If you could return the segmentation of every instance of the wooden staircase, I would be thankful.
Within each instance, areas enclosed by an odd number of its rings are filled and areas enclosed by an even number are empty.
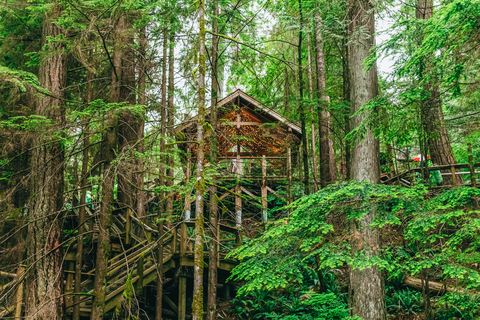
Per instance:
[[[124,215],[121,211],[116,211],[113,216],[111,229],[113,235],[120,243],[114,244],[121,249],[119,253],[108,261],[108,267],[105,294],[105,304],[104,313],[108,313],[116,308],[121,308],[122,303],[125,299],[123,293],[127,290],[138,290],[157,279],[157,252],[159,240],[158,236],[158,230],[135,217],[127,210]],[[188,229],[194,229],[194,221],[184,221],[171,228],[164,227],[164,234],[161,241],[163,249],[163,273],[175,268],[177,270],[183,266],[193,266],[194,260],[194,238],[188,234]],[[226,259],[226,255],[233,249],[241,244],[242,240],[240,229],[219,223],[217,233],[221,239],[216,243],[218,255],[218,269],[230,271],[237,265],[237,261]],[[89,317],[91,312],[93,299],[93,282],[96,269],[92,269],[82,275],[82,285],[84,297],[80,300],[80,313],[82,317]],[[73,284],[74,270],[68,270],[66,280],[66,292],[74,292]],[[67,315],[73,313],[73,298],[66,298]],[[132,232],[133,226],[140,227],[146,235],[146,240]],[[90,226],[94,232],[93,241],[97,238],[96,233],[98,226],[94,224]],[[68,254],[66,260],[67,264],[72,261],[76,259],[73,254]],[[205,251],[205,256],[208,260],[209,251]],[[92,217],[94,213],[87,211],[88,215]],[[211,228],[206,222],[205,229]]]

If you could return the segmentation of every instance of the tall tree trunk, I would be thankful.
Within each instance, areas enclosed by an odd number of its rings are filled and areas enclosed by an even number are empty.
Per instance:
[[[300,25],[299,33],[298,50],[299,89],[299,110],[301,123],[302,135],[303,166],[304,174],[304,185],[305,195],[309,194],[309,178],[308,155],[307,130],[306,127],[306,111],[304,107],[303,98],[303,89],[304,85],[303,80],[302,55],[303,24],[302,0],[299,0],[298,3],[299,7]]]
[[[146,105],[146,76],[148,69],[148,62],[146,58],[146,48],[148,44],[146,33],[146,26],[142,26],[140,30],[139,50],[140,54],[139,60],[138,83],[139,90],[138,103],[140,105]],[[141,157],[135,161],[137,161],[137,168],[136,182],[138,189],[136,189],[136,211],[138,217],[144,217],[146,213],[145,207],[146,203],[146,194],[144,190],[144,171],[143,158]],[[137,150],[139,154],[143,154],[144,150],[144,132],[145,128],[144,121],[140,119],[138,126],[137,136],[138,140],[137,145]]]
[[[309,88],[309,92],[311,119],[311,144],[313,164],[313,172],[314,184],[315,192],[318,191],[318,168],[316,152],[315,133],[315,116],[313,103],[311,102],[313,99],[313,76],[311,52],[311,45],[310,32],[307,32],[307,42],[308,64],[308,72]]]
[[[198,145],[197,152],[197,171],[196,194],[195,237],[194,260],[194,280],[192,312],[192,316],[193,320],[202,320],[204,312],[203,307],[203,295],[204,247],[204,194],[205,190],[204,169],[204,153],[205,145],[204,136],[205,114],[205,82],[206,66],[205,43],[205,4],[204,0],[199,0],[198,12],[199,22],[199,55],[198,78],[198,107],[197,130],[197,141]]]
[[[423,88],[426,97],[421,102],[421,117],[423,124],[424,133],[426,136],[432,162],[437,165],[453,164],[457,163],[450,142],[445,123],[439,89],[439,86],[433,78],[429,83],[425,84]],[[416,18],[428,20],[433,14],[433,0],[417,0],[416,9]],[[453,182],[452,176],[444,176],[444,184],[451,185]],[[432,67],[432,63],[428,61],[422,61],[427,69]]]
[[[344,31],[344,36],[342,39],[342,48],[344,48],[342,55],[342,70],[343,84],[342,88],[343,92],[343,98],[344,102],[350,104],[350,82],[349,78],[348,57],[348,31],[346,27]],[[345,138],[346,135],[350,132],[349,115],[348,109],[344,115],[344,162],[343,164],[344,180],[347,181],[351,178],[350,170],[351,148],[351,144],[349,140]]]
[[[50,42],[49,37],[54,38],[64,33],[63,28],[51,21],[62,15],[62,6],[54,1],[51,10],[44,18],[42,29],[42,42],[45,49],[39,70],[39,82],[51,94],[40,97],[37,102],[35,113],[53,121],[55,125],[44,135],[39,133],[36,137],[36,148],[33,153],[32,159],[33,181],[33,192],[34,196],[29,212],[27,252],[32,267],[27,276],[26,307],[26,319],[62,319],[64,315],[62,294],[63,280],[62,264],[63,258],[61,240],[64,200],[63,196],[64,188],[64,151],[62,143],[55,134],[50,133],[54,130],[61,130],[65,124],[65,109],[62,99],[66,81],[65,48],[63,42]]]
[[[336,183],[337,175],[331,128],[331,116],[327,107],[330,101],[330,97],[325,93],[326,87],[326,73],[325,69],[324,44],[321,26],[321,16],[319,12],[316,13],[315,30],[316,53],[317,81],[317,96],[320,102],[319,123],[319,138],[320,160],[320,171],[321,187],[323,188],[332,183]]]
[[[117,170],[118,177],[117,200],[121,206],[127,206],[133,209],[137,207],[137,201],[136,197],[139,178],[136,169],[138,165],[135,153],[139,139],[139,130],[143,125],[143,120],[130,111],[124,111],[119,119],[118,130],[118,150],[122,154],[122,158]],[[131,106],[136,104],[136,99],[133,91],[136,85],[135,80],[134,38],[133,31],[132,22],[128,16],[128,12],[122,12],[123,32],[119,36],[121,55],[121,74],[119,92],[119,102],[127,102],[127,105]]]
[[[166,137],[167,113],[168,104],[167,97],[167,62],[168,58],[167,54],[168,44],[168,30],[164,30],[162,70],[162,84],[161,91],[162,99],[161,110],[160,155],[160,168],[159,172],[160,176],[160,186],[165,186],[166,162],[166,145],[165,141]],[[158,224],[158,228],[160,240],[157,247],[157,285],[156,308],[156,320],[162,320],[163,281],[163,242],[161,239],[164,233],[163,231],[165,215],[165,193],[161,192],[159,195],[158,206],[159,204],[158,217],[159,221]]]
[[[351,114],[352,116],[365,104],[378,95],[378,80],[376,64],[366,73],[361,63],[369,56],[370,50],[375,46],[375,24],[372,3],[367,0],[350,0],[349,52],[348,56],[350,77]],[[365,319],[386,320],[384,281],[381,273],[376,266],[372,268],[358,269],[352,269],[350,275],[350,299],[353,314]],[[363,139],[355,141],[352,151],[351,172],[353,179],[360,181],[366,180],[372,183],[379,183],[380,179],[379,150],[379,141],[374,137],[372,128],[366,128],[366,133]],[[379,232],[375,232],[370,225],[373,221],[376,213],[375,206],[360,219],[352,221],[351,225],[354,238],[352,238],[352,256],[359,250],[365,250],[366,256],[370,258],[377,254],[380,246]],[[351,120],[351,129],[359,126],[368,114],[356,114]],[[363,32],[358,32],[358,28],[362,28]],[[366,32],[367,37],[362,36]]]
[[[174,82],[174,64],[175,60],[174,53],[175,44],[174,46],[175,39],[175,35],[173,30],[170,31],[169,50],[168,75],[168,119],[169,135],[171,138],[175,138],[174,122],[175,114],[174,97],[175,93]],[[174,164],[174,157],[171,146],[168,151],[169,156],[168,157],[167,182],[167,186],[171,188],[174,183],[174,172],[173,168]],[[167,225],[170,229],[172,225],[173,213],[173,192],[169,190],[169,194],[166,200]]]
[[[217,232],[218,222],[218,215],[217,190],[216,186],[217,180],[215,174],[212,178],[212,185],[210,188],[210,225],[211,239],[209,249],[209,262],[208,285],[207,310],[206,320],[217,320],[216,304],[217,296],[217,244],[219,240]],[[210,119],[212,130],[210,142],[210,163],[212,167],[216,167],[217,163],[217,104],[218,82],[217,78],[218,40],[218,36],[212,36],[212,55],[211,53],[212,65],[211,94]],[[217,18],[219,14],[219,7],[218,0],[213,0],[214,13],[212,19],[212,25],[213,33],[218,34],[218,23]]]
[[[93,293],[94,295],[92,305],[91,320],[99,320],[103,319],[105,304],[105,284],[108,268],[108,263],[111,244],[110,237],[110,232],[114,195],[115,171],[115,163],[114,163],[117,146],[117,136],[118,122],[115,110],[110,110],[107,115],[107,121],[101,149],[103,153],[104,166],[102,183],[100,215],[99,220],[99,232],[97,242],[97,246],[95,272]],[[112,74],[112,82],[110,88],[110,103],[116,103],[120,102],[121,96],[120,91],[122,75],[122,52],[123,50],[121,41],[125,23],[123,16],[121,16],[118,22],[115,34],[116,41],[114,51]]]
[[[80,203],[78,236],[76,252],[75,273],[75,283],[74,287],[75,291],[73,311],[73,320],[80,320],[80,293],[82,289],[81,286],[82,279],[81,275],[83,259],[83,245],[85,229],[86,195],[87,195],[87,177],[89,156],[90,136],[88,130],[89,121],[88,120],[84,127],[83,138],[83,153],[80,188],[81,187]],[[91,70],[87,70],[87,84],[86,101],[88,105],[92,101],[92,88],[93,74]],[[93,51],[90,51],[90,59],[92,56]]]

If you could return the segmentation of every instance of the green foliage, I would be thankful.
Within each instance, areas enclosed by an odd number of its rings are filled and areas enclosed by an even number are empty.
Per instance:
[[[469,320],[478,319],[478,311],[480,308],[480,297],[477,295],[464,294],[456,293],[447,293],[447,294],[439,298],[438,304],[439,308],[437,312],[439,320],[456,319],[454,318]]]
[[[231,255],[244,261],[232,271],[232,278],[246,282],[239,290],[239,295],[244,296],[259,290],[274,291],[301,287],[310,281],[309,275],[325,270],[348,266],[361,269],[376,266],[387,271],[391,279],[402,279],[404,274],[416,275],[426,273],[441,278],[437,281],[453,279],[463,288],[472,289],[480,286],[480,276],[474,264],[480,260],[478,252],[480,245],[480,212],[474,208],[480,196],[480,189],[465,187],[447,190],[437,195],[431,195],[423,184],[411,189],[351,181],[330,186],[314,194],[301,198],[288,207],[293,210],[288,218],[267,229],[265,233],[238,249]],[[351,255],[350,242],[352,235],[345,225],[360,218],[371,210],[374,205],[377,213],[372,225],[383,233],[395,230],[397,241],[389,239],[378,255],[368,258],[363,250]],[[421,307],[420,295],[409,289],[403,289],[395,292],[388,300],[389,308],[405,314],[417,313]]]
[[[407,315],[416,315],[423,310],[423,303],[422,296],[420,292],[412,289],[407,288],[396,291],[394,291],[392,296],[387,295],[386,300],[386,305],[389,313]]]

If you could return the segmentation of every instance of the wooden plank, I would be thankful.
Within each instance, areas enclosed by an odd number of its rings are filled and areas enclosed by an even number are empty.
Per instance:
[[[241,190],[245,193],[251,197],[255,199],[259,198],[245,188],[243,187],[241,187]]]
[[[457,186],[457,182],[456,171],[454,166],[451,166],[451,170],[453,185],[455,187]]]
[[[15,278],[17,275],[18,274],[6,272],[2,271],[0,271],[0,276],[9,277]]]
[[[237,126],[237,128],[241,126],[259,126],[265,124],[261,122],[246,122],[242,121],[236,122],[224,122],[222,121],[218,124],[223,125]]]
[[[165,302],[167,302],[168,305],[172,308],[176,315],[177,314],[178,316],[178,308],[175,304],[167,295],[163,294],[162,297]]]
[[[16,300],[14,318],[17,319],[21,319],[23,301],[24,283],[21,279],[23,276],[25,271],[25,267],[21,266],[20,266],[17,271],[16,279],[19,281],[16,294]]]
[[[178,320],[185,320],[186,316],[186,277],[180,275],[179,279],[179,283],[178,312]]]

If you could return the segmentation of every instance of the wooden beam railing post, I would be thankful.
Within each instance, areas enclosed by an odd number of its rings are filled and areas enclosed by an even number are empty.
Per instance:
[[[19,280],[23,277],[23,275],[25,271],[25,267],[24,266],[20,266],[17,271],[17,276],[16,276],[18,283],[17,291],[16,293],[16,297],[15,310],[14,319],[21,319],[22,307],[23,302],[24,282]]]
[[[241,170],[241,165],[242,165],[240,157],[240,146],[241,145],[237,144],[236,173],[236,177],[237,183],[235,193],[236,193],[235,198],[235,215],[236,227],[240,227],[242,223],[242,209],[241,188],[240,182]]]
[[[178,311],[178,320],[185,320],[186,318],[186,279],[185,275],[181,273],[179,278],[179,282]]]
[[[261,188],[262,204],[262,220],[263,222],[267,222],[267,209],[268,211],[267,204],[267,198],[268,194],[266,178],[266,157],[264,154],[262,157],[262,184]]]
[[[127,208],[126,215],[126,239],[125,241],[128,246],[131,242],[131,235],[132,219],[131,214],[132,216],[132,212],[130,208]]]
[[[191,154],[190,156],[191,150],[189,146],[187,149],[187,158],[186,177],[186,184],[187,186],[189,182],[191,177]],[[189,199],[190,192],[185,198],[185,220],[190,220],[191,218],[191,203]]]
[[[451,170],[452,178],[453,187],[456,187],[457,186],[457,182],[456,171],[454,166],[451,166]]]
[[[68,293],[73,293],[74,275],[75,275],[74,270],[75,272],[75,262],[73,261],[69,261],[68,264],[68,270],[72,271],[67,273],[66,280],[66,286],[65,291]],[[73,311],[69,309],[72,307],[73,303],[73,297],[72,295],[68,295],[65,300],[65,303],[67,311],[68,312]]]
[[[288,147],[287,152],[287,166],[288,186],[288,195],[287,204],[290,204],[292,201],[292,180],[293,182],[292,175],[292,164],[291,149],[292,148]]]
[[[471,183],[473,187],[476,187],[476,182],[475,169],[473,161],[472,148],[471,143],[468,143],[468,164],[470,173],[470,177]]]
[[[188,240],[187,227],[186,223],[181,223],[180,236],[180,265],[185,264],[186,260],[187,242]]]

